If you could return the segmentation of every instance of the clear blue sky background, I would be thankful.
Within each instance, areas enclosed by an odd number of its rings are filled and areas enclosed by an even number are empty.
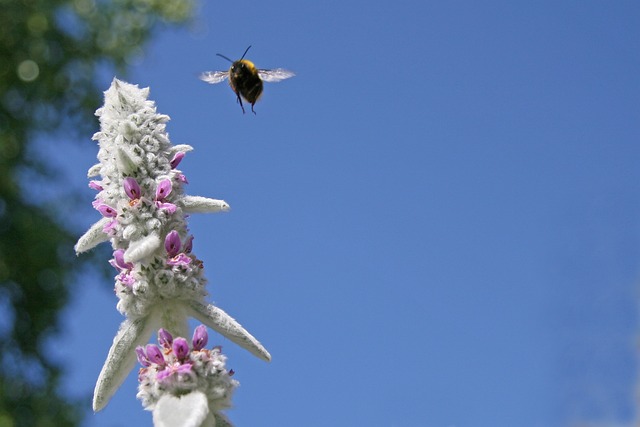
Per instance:
[[[229,214],[193,216],[194,252],[204,261],[212,300],[235,317],[266,345],[274,359],[267,365],[216,334],[209,341],[222,344],[241,384],[228,415],[240,427],[287,426],[465,427],[470,426],[570,427],[580,421],[632,421],[636,366],[638,281],[640,272],[640,3],[636,1],[416,1],[372,2],[348,0],[313,2],[285,0],[250,4],[204,1],[193,30],[161,31],[127,81],[149,87],[160,112],[172,116],[168,128],[173,143],[189,143],[196,148],[181,164],[190,181],[188,193],[224,199],[233,207]],[[90,393],[120,321],[110,283],[90,277],[78,286],[75,301],[64,316],[68,331],[57,357],[68,361],[70,373],[65,387],[72,396]],[[267,86],[254,114],[242,114],[228,85],[209,86],[197,79],[199,72],[229,67],[216,53],[238,58],[251,43],[249,58],[262,68],[284,67],[297,72],[296,78]],[[103,412],[89,416],[86,427],[151,426],[151,417],[137,402],[134,373]],[[89,136],[67,173],[84,187],[86,169],[94,163],[97,149]],[[93,192],[86,190],[87,213],[78,223],[78,232],[99,218],[89,207]]]

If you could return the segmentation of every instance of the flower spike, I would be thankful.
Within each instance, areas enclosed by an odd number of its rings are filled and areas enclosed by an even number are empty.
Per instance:
[[[181,386],[197,384],[199,370],[204,362],[193,355],[206,354],[219,362],[224,361],[218,350],[204,350],[208,337],[204,325],[195,331],[191,344],[184,338],[174,337],[168,331],[186,337],[187,316],[194,317],[263,360],[270,360],[270,355],[262,345],[237,322],[223,311],[205,301],[207,294],[202,262],[193,253],[193,237],[188,233],[186,219],[189,213],[229,211],[229,205],[222,200],[185,195],[183,187],[187,180],[177,167],[192,147],[185,145],[172,146],[165,128],[169,117],[157,113],[154,102],[148,99],[149,90],[114,79],[105,96],[105,105],[96,111],[101,128],[92,138],[99,142],[98,163],[89,169],[90,187],[97,191],[93,206],[103,217],[81,237],[75,247],[77,253],[84,252],[105,241],[110,241],[114,250],[112,264],[118,272],[115,278],[115,290],[119,300],[117,308],[126,317],[114,339],[94,390],[93,408],[96,412],[104,407],[138,360],[143,367],[139,378],[151,378],[142,371],[156,369],[153,377],[164,386],[177,382]],[[189,399],[175,399],[175,395],[154,400],[160,412],[192,405],[202,400],[197,393],[204,389],[195,387]],[[206,424],[230,425],[216,407],[203,414]],[[153,331],[158,329],[159,346],[145,344]],[[225,370],[226,386],[234,384]],[[206,401],[211,407],[212,397],[204,390]]]

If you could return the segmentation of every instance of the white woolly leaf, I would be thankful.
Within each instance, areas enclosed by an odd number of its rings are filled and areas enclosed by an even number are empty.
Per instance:
[[[99,176],[101,172],[102,164],[99,163],[94,165],[90,168],[89,169],[87,173],[87,177],[90,178],[94,177]]]
[[[74,247],[76,254],[88,251],[99,244],[108,240],[108,235],[102,231],[104,227],[112,218],[103,218],[95,223],[80,237],[78,241]]]
[[[135,263],[148,257],[154,253],[162,244],[158,234],[151,234],[139,240],[132,242],[129,247],[125,252],[124,257],[125,262]]]
[[[225,212],[230,210],[230,206],[225,201],[198,196],[184,196],[180,202],[185,213],[210,213]]]
[[[152,316],[132,320],[128,319],[122,323],[110,349],[104,365],[101,371],[94,390],[93,405],[93,409],[96,413],[105,407],[110,399],[125,379],[134,366],[136,361],[135,347],[146,344],[153,330],[157,328],[159,322]]]
[[[234,319],[221,309],[210,304],[209,305],[194,301],[189,304],[192,316],[238,345],[247,350],[259,358],[266,361],[270,361],[271,357],[269,353],[256,338],[255,338],[247,331]]]
[[[193,151],[193,147],[187,144],[179,144],[172,146],[169,151],[169,154],[172,155],[179,152],[183,152],[187,153],[188,152]]]

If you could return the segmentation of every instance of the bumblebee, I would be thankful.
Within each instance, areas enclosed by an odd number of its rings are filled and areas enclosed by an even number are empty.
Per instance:
[[[239,60],[233,61],[220,53],[216,54],[232,63],[228,71],[209,71],[201,74],[200,79],[211,84],[216,84],[221,82],[228,78],[230,86],[237,97],[237,101],[240,105],[244,115],[245,111],[242,99],[251,104],[251,110],[255,115],[254,105],[260,97],[263,91],[263,82],[276,82],[295,76],[293,72],[280,68],[267,70],[256,68],[252,62],[243,58],[251,47],[250,45]]]

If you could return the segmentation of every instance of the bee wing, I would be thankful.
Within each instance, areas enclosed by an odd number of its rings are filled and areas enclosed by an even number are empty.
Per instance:
[[[269,70],[259,69],[258,72],[259,76],[263,81],[268,82],[276,82],[295,76],[295,74],[288,70],[280,68],[276,68],[278,69],[273,69]]]
[[[201,74],[200,79],[208,83],[213,84],[219,83],[223,81],[229,77],[229,71],[209,71]]]

